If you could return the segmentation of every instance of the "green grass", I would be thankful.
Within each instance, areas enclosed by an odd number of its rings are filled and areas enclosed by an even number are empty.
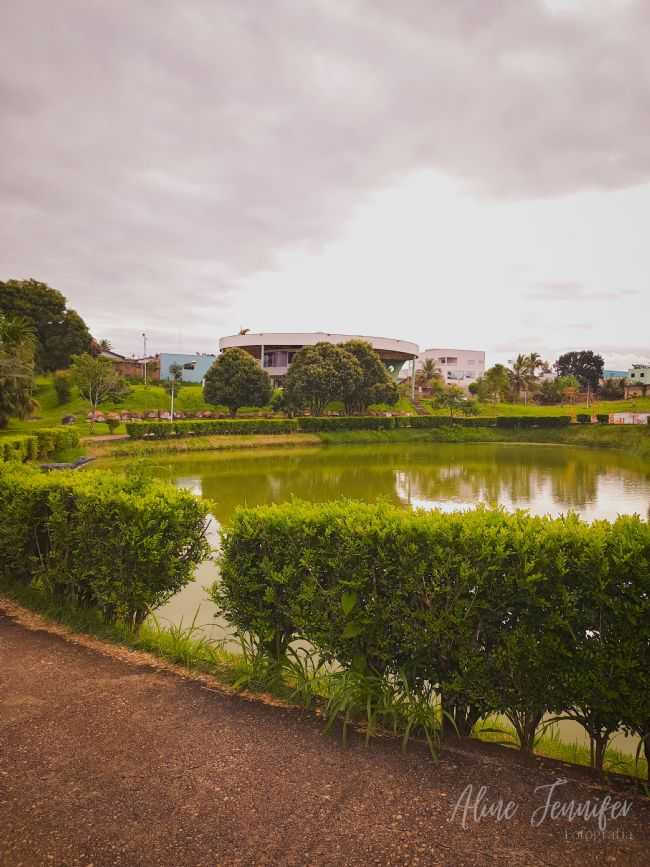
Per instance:
[[[534,751],[538,755],[573,764],[591,767],[591,751],[587,745],[561,740],[559,728],[556,724],[548,727],[537,740]],[[610,746],[605,752],[604,771],[621,774],[648,780],[648,762],[641,753],[637,761],[635,756],[624,753]],[[473,736],[483,741],[500,743],[514,747],[519,746],[515,729],[503,718],[492,716],[479,721],[474,728]]]
[[[614,401],[595,401],[588,407],[586,403],[578,404],[567,404],[546,406],[530,403],[526,406],[522,403],[494,403],[488,402],[478,403],[479,415],[486,416],[548,416],[567,415],[574,417],[578,414],[609,414],[617,412],[626,412],[639,413],[650,412],[650,396]],[[430,400],[424,398],[421,402],[430,409],[432,415],[443,415],[448,414],[448,410],[434,408]]]
[[[89,455],[98,458],[139,458],[163,454],[167,455],[200,452],[209,452],[248,449],[265,449],[279,447],[319,446],[321,442],[317,434],[301,433],[287,434],[263,435],[201,436],[172,440],[147,440],[100,442],[87,444],[86,450]]]

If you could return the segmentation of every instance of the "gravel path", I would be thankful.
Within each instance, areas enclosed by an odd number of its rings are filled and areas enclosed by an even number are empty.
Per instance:
[[[23,625],[0,611],[0,865],[58,865],[103,867],[107,865],[206,865],[455,865],[545,865],[650,865],[650,803],[618,791],[614,796],[631,804],[628,817],[608,822],[605,839],[594,839],[596,823],[551,821],[532,828],[530,814],[545,801],[546,791],[534,793],[535,786],[548,785],[563,774],[572,778],[555,796],[563,801],[603,798],[605,792],[566,768],[527,766],[515,755],[498,748],[449,749],[435,766],[418,747],[404,757],[391,740],[367,748],[355,739],[345,751],[311,714],[227,694],[147,662],[144,655],[113,651],[85,638],[79,643],[52,630]],[[460,813],[450,822],[454,805],[467,785],[487,786],[486,801],[515,800],[518,809],[511,820],[462,821]]]

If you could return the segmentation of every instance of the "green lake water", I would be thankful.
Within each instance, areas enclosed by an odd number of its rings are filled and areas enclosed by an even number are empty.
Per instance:
[[[479,444],[437,444],[433,443],[319,447],[200,453],[191,456],[162,455],[150,460],[157,475],[170,479],[177,485],[209,498],[214,503],[211,539],[216,546],[219,525],[228,521],[237,505],[255,505],[286,501],[293,496],[316,502],[344,496],[371,502],[382,499],[405,508],[456,510],[469,509],[480,503],[512,509],[523,508],[537,514],[557,515],[573,510],[588,520],[615,519],[618,514],[639,513],[645,520],[650,518],[650,464],[619,452],[545,445]],[[204,589],[216,578],[216,566],[208,562],[198,568],[196,580],[158,611],[163,621],[189,623],[200,606],[197,621],[212,638],[225,638],[229,633],[228,625],[217,617]],[[562,738],[584,742],[584,732],[574,723],[561,723]],[[633,752],[634,742],[617,736],[617,747]]]

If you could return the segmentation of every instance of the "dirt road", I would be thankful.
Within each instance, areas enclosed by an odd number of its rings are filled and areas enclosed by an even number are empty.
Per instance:
[[[547,819],[534,828],[530,818],[547,800],[549,786],[562,774],[573,780],[554,789],[553,801],[601,801],[606,792],[567,768],[527,766],[507,751],[480,747],[448,750],[436,765],[418,747],[404,757],[391,740],[367,748],[355,740],[345,751],[311,714],[225,694],[146,663],[139,654],[131,660],[116,658],[42,629],[26,628],[2,613],[0,605],[0,865],[57,865],[105,867],[109,865],[206,865],[455,865],[642,865],[650,864],[650,802],[618,791],[614,799],[628,800],[628,816],[608,820],[603,839],[595,821]],[[483,806],[501,799],[516,804],[512,818],[474,820],[473,810],[462,807],[476,801],[481,786],[487,786]],[[454,806],[465,791],[465,799],[453,817]]]

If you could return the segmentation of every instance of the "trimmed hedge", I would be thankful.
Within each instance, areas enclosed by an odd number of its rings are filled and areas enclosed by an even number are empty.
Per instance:
[[[596,417],[598,423],[601,424],[609,424],[609,414],[597,414]]]
[[[284,434],[298,431],[297,419],[200,419],[198,420],[184,420],[172,422],[158,421],[131,421],[126,423],[126,431],[132,439],[140,439],[150,437],[158,439],[192,435],[272,434]]]
[[[209,550],[205,537],[208,503],[165,482],[122,476],[109,471],[44,473],[28,467],[5,465],[0,469],[0,576],[8,582],[37,583],[56,599],[81,606],[99,609],[107,622],[119,620],[133,626],[139,625],[149,611],[159,606],[191,580],[195,566],[207,556]]]
[[[79,447],[79,436],[76,431],[65,427],[35,429],[34,434],[29,434],[0,437],[0,463],[11,461],[25,462],[49,457],[61,450]]]
[[[152,438],[159,439],[193,435],[270,434],[284,434],[294,432],[318,432],[364,430],[391,430],[397,428],[433,428],[454,426],[475,427],[494,427],[498,421],[494,418],[478,417],[417,416],[347,416],[314,417],[307,416],[288,419],[229,419],[181,420],[174,423],[156,420],[126,422],[126,431],[132,439]]]
[[[576,417],[577,423],[582,424],[590,424],[591,422],[591,415],[587,414],[577,414]]]
[[[320,657],[350,671],[382,678],[388,688],[400,681],[424,695],[434,684],[445,708],[467,735],[477,718],[491,712],[506,713],[526,749],[532,749],[536,729],[547,712],[568,713],[583,724],[595,741],[597,763],[602,757],[607,736],[621,726],[650,737],[650,526],[636,516],[587,524],[574,515],[556,518],[481,509],[465,513],[405,512],[385,504],[371,505],[345,501],[314,505],[295,501],[288,504],[238,509],[230,527],[222,531],[221,579],[211,590],[213,600],[241,634],[248,633],[263,653],[280,664],[293,640],[311,642]]]
[[[49,457],[57,452],[68,449],[77,448],[79,445],[79,436],[77,431],[69,427],[54,427],[52,428],[43,428],[35,430],[34,434],[38,443],[38,458],[44,458]]]
[[[27,435],[14,435],[0,438],[0,463],[12,461],[23,462],[35,459],[38,455],[38,442],[35,436]]]
[[[501,428],[511,428],[515,429],[524,428],[545,428],[564,427],[570,425],[572,419],[568,416],[524,416],[520,417],[512,416],[501,416],[496,418],[496,427]]]

